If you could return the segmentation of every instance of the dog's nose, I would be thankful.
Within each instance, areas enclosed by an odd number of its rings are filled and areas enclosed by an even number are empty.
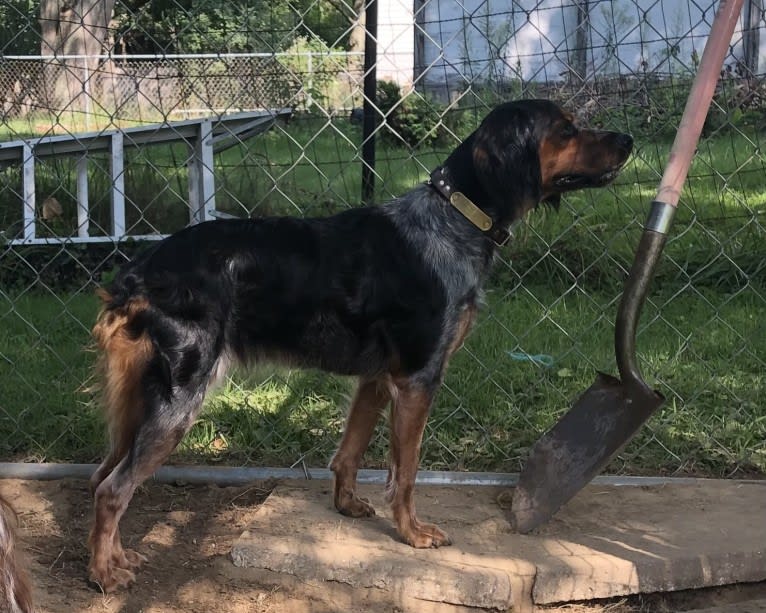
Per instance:
[[[632,151],[633,143],[633,137],[628,134],[619,134],[617,141],[617,146],[622,149],[628,152]]]

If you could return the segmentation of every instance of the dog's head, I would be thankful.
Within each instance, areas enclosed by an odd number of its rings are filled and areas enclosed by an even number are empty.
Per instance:
[[[557,205],[562,192],[606,185],[616,177],[632,151],[633,139],[629,134],[586,129],[577,125],[572,115],[548,100],[524,100],[502,104],[491,111],[478,128],[444,163],[456,179],[457,186],[497,221],[506,224],[518,218],[542,201]]]

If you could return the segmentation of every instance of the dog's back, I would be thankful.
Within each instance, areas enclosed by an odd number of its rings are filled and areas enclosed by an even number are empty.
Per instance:
[[[0,496],[0,606],[0,611],[11,613],[29,613],[33,612],[31,588],[28,577],[20,562],[16,542],[16,514],[8,502]]]

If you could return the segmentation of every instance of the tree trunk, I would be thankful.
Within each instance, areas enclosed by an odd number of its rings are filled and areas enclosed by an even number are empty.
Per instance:
[[[353,0],[353,6],[354,17],[350,18],[352,29],[349,35],[349,51],[356,52],[363,52],[365,45],[365,27],[366,21],[365,17],[366,13],[365,8],[366,5],[365,0]]]
[[[746,78],[751,78],[758,73],[759,67],[760,29],[760,25],[763,10],[761,4],[761,0],[746,0],[743,11],[743,60]]]
[[[43,89],[48,107],[51,111],[82,111],[88,113],[91,106],[91,84],[96,80],[92,78],[99,65],[99,59],[95,57],[104,53],[109,40],[109,26],[114,6],[114,0],[42,0],[40,6],[41,56],[56,56],[46,63],[43,75]],[[63,58],[59,56],[91,56],[80,58]]]
[[[590,13],[589,0],[576,0],[575,4],[577,12],[577,23],[574,50],[573,48],[569,62],[570,63],[569,78],[570,82],[576,85],[580,85],[585,82],[587,75],[587,54],[590,35]]]

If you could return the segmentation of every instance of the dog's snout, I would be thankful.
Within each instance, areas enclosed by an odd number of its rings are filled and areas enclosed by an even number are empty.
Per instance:
[[[625,152],[630,153],[632,149],[633,145],[633,137],[629,134],[620,133],[617,137],[616,142],[617,146]]]

